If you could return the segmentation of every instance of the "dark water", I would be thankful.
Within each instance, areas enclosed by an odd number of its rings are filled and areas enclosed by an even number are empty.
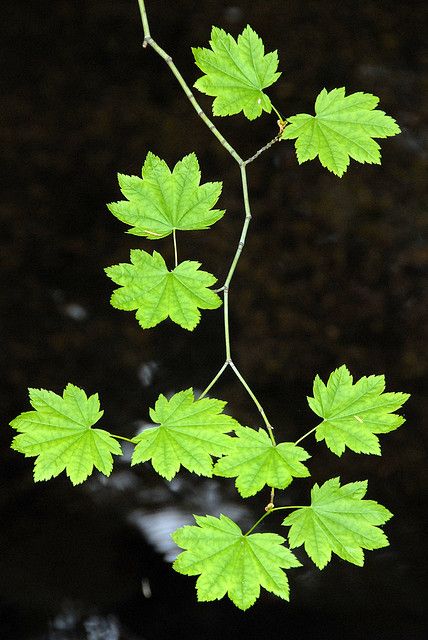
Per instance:
[[[368,555],[364,570],[335,560],[321,573],[301,553],[305,568],[291,572],[291,605],[265,594],[254,608],[243,615],[228,602],[196,605],[192,578],[175,575],[168,564],[174,553],[168,534],[193,513],[228,513],[246,527],[260,514],[267,495],[240,502],[231,481],[208,481],[183,474],[169,487],[146,466],[129,471],[129,456],[118,462],[108,482],[97,476],[75,489],[64,478],[33,485],[30,462],[10,450],[9,420],[27,407],[26,387],[34,386],[59,390],[69,381],[100,395],[105,412],[104,427],[129,436],[148,419],[148,410],[159,393],[205,385],[223,360],[221,311],[207,312],[193,336],[168,323],[149,331],[141,331],[132,315],[109,307],[110,286],[102,267],[127,259],[131,247],[147,247],[147,242],[123,234],[123,226],[107,213],[104,203],[118,198],[115,172],[137,173],[149,149],[173,163],[188,152],[197,151],[205,180],[224,180],[222,203],[229,213],[212,231],[179,237],[181,256],[198,259],[222,281],[239,236],[242,214],[238,168],[198,120],[162,61],[151,51],[143,51],[137,1],[101,1],[20,3],[4,0],[2,6],[3,84],[1,107],[2,198],[1,409],[0,520],[0,638],[7,640],[160,640],[185,637],[222,638],[410,639],[426,639],[427,557],[424,525],[428,482],[425,379],[428,370],[426,269],[428,261],[426,201],[427,140],[426,5],[421,2],[360,1],[180,2],[148,1],[153,34],[173,57],[191,83],[198,77],[188,47],[206,43],[212,23],[238,34],[248,21],[280,55],[283,79],[269,94],[285,115],[308,110],[322,86],[370,91],[381,96],[381,107],[398,119],[403,135],[383,143],[383,167],[353,166],[341,182],[314,162],[298,167],[290,144],[277,145],[248,170],[254,218],[247,246],[230,290],[234,357],[264,402],[279,437],[293,439],[315,425],[305,401],[313,379],[345,361],[356,375],[385,372],[389,388],[412,392],[404,427],[383,439],[383,458],[345,454],[340,460],[308,439],[313,477],[319,482],[339,473],[345,481],[369,478],[369,493],[396,513],[387,530],[392,546]],[[219,121],[219,127],[245,158],[275,135],[275,119],[266,116],[252,124],[239,117]],[[229,373],[214,389],[241,422],[258,427],[258,414]],[[290,501],[306,500],[311,480],[296,481],[288,491]],[[172,247],[167,239],[161,249],[170,260]]]

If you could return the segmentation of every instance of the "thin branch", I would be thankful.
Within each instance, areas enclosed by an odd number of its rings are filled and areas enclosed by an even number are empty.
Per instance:
[[[198,115],[223,146],[238,164],[240,168],[244,205],[244,221],[239,242],[226,278],[224,286],[220,290],[224,291],[224,322],[226,357],[225,366],[230,365],[257,407],[263,419],[272,442],[275,446],[275,440],[272,432],[272,428],[260,403],[251,389],[232,361],[231,356],[229,321],[229,286],[234,273],[245,243],[251,217],[245,162],[219,131],[200,106],[188,85],[174,63],[170,55],[164,51],[150,35],[149,25],[144,0],[138,0],[141,14],[144,32],[144,46],[150,45],[168,65]],[[225,367],[224,366],[208,386],[208,390],[223,372]],[[279,119],[280,134],[282,132],[283,120],[278,113]]]
[[[274,145],[276,143],[280,141],[281,141],[281,132],[274,137],[274,138],[261,148],[252,156],[246,160],[245,160],[244,164],[247,165],[254,161],[256,159],[264,152]]]
[[[144,34],[144,38],[150,37],[150,31],[148,21],[144,0],[138,0],[139,7],[143,26]]]
[[[314,432],[315,432],[318,427],[314,427],[314,428],[310,430],[303,435],[297,440],[296,440],[294,444],[296,445],[300,443],[301,441]]]
[[[200,395],[198,398],[198,400],[203,398],[210,390],[221,376],[227,367],[230,363],[226,360],[220,369],[204,390]]]
[[[224,288],[223,304],[224,316],[224,328],[225,340],[226,360],[227,364],[231,362],[231,351],[230,340],[229,317],[229,289],[228,285],[225,285]]]
[[[175,267],[179,266],[178,265],[178,256],[177,243],[176,234],[176,230],[174,227],[173,232],[173,237],[174,253],[174,257]]]
[[[232,369],[244,387],[256,406],[265,424],[268,433],[273,445],[276,446],[276,442],[273,433],[273,428],[269,421],[261,404],[252,390],[236,366],[232,361],[230,365]]]
[[[160,47],[150,34],[149,25],[144,0],[138,0],[142,19],[144,34],[144,41],[143,46],[151,46],[168,65],[194,108],[197,114],[239,165],[243,165],[243,160],[236,151],[224,137],[205,113],[197,101],[188,85],[174,63],[171,56]]]

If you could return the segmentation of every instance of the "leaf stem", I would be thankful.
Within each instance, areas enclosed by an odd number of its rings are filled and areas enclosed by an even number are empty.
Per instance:
[[[290,509],[296,509],[309,508],[309,505],[292,505],[290,506],[285,506],[275,507],[270,511],[276,511]]]
[[[252,399],[262,417],[273,445],[275,446],[276,442],[273,433],[273,428],[269,421],[261,404],[252,390],[234,363],[230,361],[230,366]]]
[[[271,104],[273,110],[276,114],[281,122],[282,123],[286,122],[280,113],[272,103]]]
[[[300,437],[299,439],[294,442],[295,445],[299,444],[301,441],[314,432],[315,432],[318,427],[318,426],[313,428]]]
[[[259,518],[256,522],[244,535],[247,536],[252,533],[253,530],[267,517],[272,513],[276,511],[288,509],[294,509],[305,508],[308,506],[297,506],[293,505],[291,506],[287,506],[275,507],[268,510]]]
[[[178,258],[177,243],[176,234],[176,230],[174,227],[173,231],[173,235],[174,255],[174,259],[175,267],[179,266],[178,265]]]
[[[221,376],[229,364],[229,362],[225,361],[219,371],[217,373],[198,398],[198,399],[202,399],[209,391],[214,385]]]
[[[129,442],[133,444],[135,444],[132,439],[122,436],[109,433],[110,436],[116,439],[123,440]]]

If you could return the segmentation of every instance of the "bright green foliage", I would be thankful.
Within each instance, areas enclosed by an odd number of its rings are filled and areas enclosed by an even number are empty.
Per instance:
[[[176,394],[169,400],[160,394],[154,409],[150,409],[150,417],[154,423],[159,423],[159,426],[147,429],[133,439],[136,444],[132,459],[132,465],[150,460],[155,470],[170,481],[179,470],[181,465],[190,471],[211,478],[213,465],[211,455],[221,456],[228,449],[231,438],[225,434],[233,430],[238,424],[233,418],[222,413],[226,403],[220,400],[204,398],[195,402],[192,388]]]
[[[214,468],[214,474],[224,477],[237,477],[235,484],[242,497],[248,497],[257,493],[266,485],[279,489],[283,489],[289,485],[294,477],[306,477],[310,475],[309,470],[300,462],[306,460],[310,457],[304,449],[289,442],[273,445],[266,431],[262,429],[256,430],[246,427],[235,427],[237,437],[231,439],[229,450],[216,464]]]
[[[362,163],[381,164],[380,147],[372,138],[384,138],[398,134],[400,130],[394,119],[380,110],[375,109],[380,99],[375,96],[361,92],[345,96],[345,88],[339,88],[329,92],[324,88],[315,101],[315,115],[301,114],[287,118],[288,124],[283,131],[282,139],[297,139],[295,145],[299,164],[313,159],[318,155],[322,165],[341,178],[352,158]]]
[[[111,474],[113,462],[111,454],[122,454],[120,444],[104,430],[90,428],[104,415],[100,408],[98,394],[88,397],[83,390],[69,383],[62,397],[51,391],[34,389],[29,390],[31,404],[34,410],[22,413],[9,424],[20,433],[12,441],[12,448],[28,457],[37,456],[34,468],[34,481],[46,480],[57,476],[64,470],[74,485],[82,483],[92,472],[94,466],[107,477]]]
[[[196,230],[207,229],[224,215],[224,211],[211,209],[218,200],[222,187],[222,182],[214,182],[200,185],[201,176],[197,156],[193,153],[188,155],[176,164],[172,173],[166,163],[155,155],[148,152],[142,171],[142,178],[119,174],[118,178],[121,191],[127,200],[109,204],[108,209],[121,221],[131,226],[129,233],[139,236],[144,236],[152,240],[162,238],[171,234],[173,230]]]
[[[289,587],[287,577],[283,569],[298,567],[300,563],[289,549],[283,546],[284,538],[276,534],[268,533],[258,533],[245,536],[237,525],[226,516],[220,515],[219,519],[212,516],[194,516],[198,526],[185,526],[175,531],[172,537],[176,544],[185,550],[175,561],[173,567],[177,572],[187,575],[200,575],[196,584],[198,601],[211,601],[223,598],[226,594],[238,608],[245,610],[254,604],[260,594],[260,586],[286,600],[289,600]]]
[[[364,564],[364,549],[372,550],[388,546],[388,539],[379,527],[393,516],[386,508],[372,500],[363,500],[367,490],[367,481],[356,482],[340,486],[340,478],[336,478],[326,481],[320,488],[316,483],[311,492],[311,506],[295,510],[283,521],[284,525],[291,526],[288,537],[292,549],[304,545],[306,551],[315,564],[321,569],[330,561],[332,552],[347,561],[360,566]]]
[[[221,305],[221,298],[208,288],[216,282],[216,278],[210,273],[199,270],[200,263],[195,261],[183,261],[170,272],[162,256],[155,251],[152,255],[142,250],[131,250],[131,263],[122,263],[105,269],[108,276],[121,287],[113,292],[111,299],[112,306],[122,310],[137,310],[136,317],[142,328],[152,328],[168,317],[185,329],[194,330],[200,319],[199,309],[215,309]]]
[[[345,365],[332,372],[326,386],[317,375],[313,387],[314,398],[308,397],[308,402],[311,408],[324,421],[316,428],[316,437],[317,441],[325,440],[326,444],[336,455],[341,456],[346,446],[355,452],[380,455],[381,451],[378,437],[374,434],[389,432],[399,427],[405,420],[402,416],[392,413],[403,405],[410,396],[404,393],[384,393],[385,382],[384,375],[363,377],[353,385],[353,378]]]
[[[216,27],[212,28],[210,44],[212,49],[198,48],[192,49],[197,66],[206,74],[197,80],[194,86],[207,95],[216,97],[213,103],[213,113],[217,116],[224,116],[236,114],[242,111],[250,121],[262,115],[262,111],[271,112],[272,106],[269,98],[262,90],[271,85],[281,76],[277,71],[278,63],[277,51],[269,53],[265,55],[263,42],[251,27],[247,26],[236,41],[231,35]]]

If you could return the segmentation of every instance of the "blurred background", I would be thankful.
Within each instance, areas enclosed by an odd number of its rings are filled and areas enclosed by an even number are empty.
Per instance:
[[[385,372],[388,390],[410,391],[412,398],[404,407],[405,426],[382,439],[383,458],[347,453],[340,459],[308,438],[312,478],[292,483],[283,499],[298,505],[307,500],[311,484],[339,474],[344,482],[369,478],[369,494],[396,514],[386,528],[392,546],[369,554],[363,570],[336,559],[320,573],[299,549],[305,568],[290,571],[291,604],[264,593],[254,608],[243,614],[227,601],[197,605],[193,579],[175,574],[169,565],[176,552],[168,533],[191,519],[189,514],[225,512],[246,528],[261,514],[267,493],[243,502],[229,480],[196,479],[184,472],[168,485],[145,464],[130,470],[128,448],[108,481],[96,473],[83,485],[74,489],[64,475],[48,483],[32,483],[32,462],[9,449],[12,433],[7,422],[28,407],[27,386],[61,391],[69,380],[92,394],[98,390],[105,413],[101,427],[129,437],[149,421],[148,410],[159,394],[205,387],[223,361],[222,310],[206,311],[193,335],[168,322],[143,332],[132,313],[117,311],[108,304],[113,286],[102,268],[128,259],[130,248],[158,249],[171,261],[171,239],[155,243],[124,234],[125,227],[108,213],[104,203],[120,198],[115,172],[138,174],[149,149],[172,164],[192,150],[199,155],[203,181],[224,180],[221,204],[228,214],[210,231],[178,235],[180,257],[199,260],[222,284],[239,237],[243,216],[238,167],[196,116],[164,62],[150,49],[141,49],[143,34],[136,0],[39,1],[27,4],[2,0],[2,46],[1,147],[3,187],[1,201],[1,292],[0,637],[9,640],[160,640],[172,638],[284,638],[418,640],[428,638],[425,517],[427,502],[427,400],[422,391],[428,368],[426,267],[428,263],[426,170],[428,162],[426,3],[366,0],[188,1],[146,0],[153,37],[168,51],[190,84],[200,75],[193,63],[190,46],[206,46],[213,23],[237,35],[249,22],[265,41],[267,50],[278,49],[282,78],[267,92],[285,116],[312,111],[315,97],[323,87],[371,92],[381,97],[380,107],[397,119],[404,133],[382,143],[383,166],[352,165],[341,181],[314,161],[298,167],[292,142],[279,143],[248,168],[253,216],[248,242],[231,287],[232,355],[260,397],[280,439],[293,440],[316,424],[306,402],[315,373],[324,377],[344,362],[355,376]],[[265,115],[251,124],[242,115],[215,120],[217,125],[244,158],[250,156],[276,134],[276,117]],[[229,371],[213,389],[214,396],[227,400],[229,411],[245,425],[259,426],[259,415]],[[212,99],[199,95],[200,104],[209,112]],[[280,533],[279,518],[265,525]]]

